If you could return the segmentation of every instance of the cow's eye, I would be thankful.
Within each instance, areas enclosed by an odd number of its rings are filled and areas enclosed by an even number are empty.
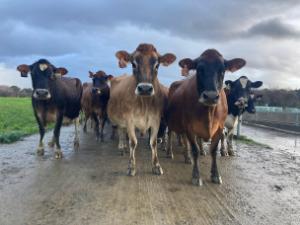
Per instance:
[[[158,70],[159,66],[159,63],[158,63],[154,66],[155,70]]]

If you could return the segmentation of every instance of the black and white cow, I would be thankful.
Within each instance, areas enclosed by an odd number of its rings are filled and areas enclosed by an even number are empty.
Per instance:
[[[250,113],[255,113],[255,108],[254,103],[256,99],[252,92],[252,88],[258,88],[262,86],[263,82],[259,81],[252,82],[245,76],[241,76],[240,78],[234,81],[229,80],[225,81],[226,87],[226,93],[228,108],[228,114],[225,123],[225,127],[226,131],[221,141],[221,156],[229,155],[233,156],[234,154],[232,143],[234,129],[237,125],[238,121],[238,117],[246,111]],[[224,138],[228,139],[227,140],[227,151],[224,144]]]

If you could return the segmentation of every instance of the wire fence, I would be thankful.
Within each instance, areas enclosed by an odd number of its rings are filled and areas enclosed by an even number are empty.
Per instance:
[[[251,114],[245,113],[243,116],[243,121],[244,121],[248,124],[257,124],[280,129],[287,131],[294,132],[300,132],[300,109],[296,108],[291,108],[273,107],[261,106],[257,106],[256,108],[256,112],[255,114]]]

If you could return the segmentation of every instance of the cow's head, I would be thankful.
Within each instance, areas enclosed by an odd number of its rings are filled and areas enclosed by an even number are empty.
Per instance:
[[[262,99],[262,95],[260,94],[257,95],[253,93],[251,93],[249,98],[248,100],[248,104],[246,108],[246,110],[247,112],[252,114],[256,113],[255,103],[258,101],[260,101]]]
[[[157,77],[158,69],[160,65],[168,66],[176,60],[176,56],[174,54],[168,53],[164,55],[160,55],[152,44],[140,44],[135,51],[131,54],[125,51],[119,51],[115,54],[119,61],[119,67],[123,68],[126,67],[129,62],[132,64],[133,74],[135,77],[137,82],[135,92],[136,95],[143,96],[151,96],[155,94],[153,83]]]
[[[182,59],[179,63],[179,65],[182,69],[182,75],[188,74],[189,70],[196,70],[197,85],[197,89],[199,98],[198,101],[203,104],[210,106],[212,106],[218,103],[220,92],[222,89],[225,71],[229,71],[234,72],[239,69],[243,67],[246,63],[245,59],[237,58],[230,60],[225,60],[221,54],[217,50],[213,49],[209,49],[201,54],[201,56],[193,60],[189,58]]]
[[[248,106],[252,91],[250,90],[253,88],[258,88],[262,86],[263,82],[259,81],[252,82],[245,76],[241,76],[240,78],[234,81],[229,80],[225,81],[226,86],[229,91],[228,97],[228,104],[232,107],[236,107],[240,110],[242,111]]]
[[[108,86],[107,82],[114,77],[112,75],[108,75],[103,71],[99,71],[95,73],[89,71],[89,77],[92,78],[93,84],[92,90],[92,94],[99,95],[101,95],[104,89],[106,89]]]
[[[44,59],[41,59],[31,65],[22,64],[17,67],[17,70],[21,73],[21,77],[28,77],[28,73],[32,74],[31,75],[33,91],[33,98],[37,99],[38,100],[47,100],[51,98],[51,94],[49,88],[49,82],[50,80],[54,80],[64,75],[68,72],[65,68],[57,68]]]

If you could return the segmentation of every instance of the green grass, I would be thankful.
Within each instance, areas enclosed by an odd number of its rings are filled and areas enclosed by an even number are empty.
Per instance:
[[[0,143],[11,143],[21,139],[22,137],[38,132],[38,126],[34,117],[32,108],[31,103],[31,98],[26,98],[4,97],[0,97]]]
[[[240,135],[238,139],[236,135],[234,135],[234,139],[238,141],[242,142],[248,145],[256,145],[264,148],[271,149],[273,148],[268,145],[264,144],[263,144],[259,142],[254,141],[254,140],[247,137],[248,136]]]

